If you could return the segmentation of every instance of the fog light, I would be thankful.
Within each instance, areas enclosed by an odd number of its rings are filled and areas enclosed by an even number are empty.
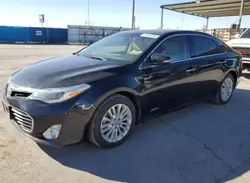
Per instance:
[[[47,139],[56,139],[59,135],[61,129],[61,125],[54,125],[52,126],[46,130],[43,134],[43,136]]]

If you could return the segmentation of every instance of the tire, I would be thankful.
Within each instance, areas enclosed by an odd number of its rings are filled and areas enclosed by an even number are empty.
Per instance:
[[[217,92],[216,91],[216,95],[212,98],[212,102],[219,105],[223,105],[229,102],[232,96],[233,92],[235,88],[235,83],[236,83],[235,79],[232,74],[231,75],[230,73],[226,75],[220,84],[220,85]],[[222,93],[223,88],[225,88],[226,83],[231,87],[229,87],[231,91],[229,96],[225,97],[224,98]]]
[[[89,126],[89,133],[88,137],[90,141],[99,147],[106,148],[113,147],[117,146],[121,144],[128,138],[135,123],[136,117],[136,111],[135,107],[133,103],[130,99],[125,96],[116,94],[106,99],[97,109]],[[126,130],[124,124],[128,124]],[[123,118],[119,119],[119,116],[124,116]],[[113,115],[118,112],[120,115]],[[112,138],[112,133],[115,134]],[[105,120],[102,119],[106,116]],[[110,131],[115,131],[113,132],[110,133]],[[119,113],[119,108],[121,112]],[[116,111],[114,114],[114,109]],[[125,119],[128,119],[127,122]],[[106,132],[104,131],[109,130]],[[116,116],[116,118],[113,117]]]

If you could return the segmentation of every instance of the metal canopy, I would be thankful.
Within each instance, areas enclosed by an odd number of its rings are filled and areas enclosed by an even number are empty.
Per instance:
[[[201,3],[191,2],[175,4],[162,5],[161,8],[187,14],[206,18],[213,17],[235,16],[238,16],[240,12],[242,1],[243,0],[204,0],[199,2]],[[250,0],[244,0],[244,5],[242,13],[242,15],[250,15]]]

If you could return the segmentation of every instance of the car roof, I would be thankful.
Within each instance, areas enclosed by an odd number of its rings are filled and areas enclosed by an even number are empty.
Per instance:
[[[152,30],[133,30],[123,31],[119,33],[130,34],[131,32],[131,34],[135,33],[144,34],[154,34],[162,36],[172,33],[171,34],[177,33],[182,34],[198,34],[202,35],[211,36],[211,35],[206,33],[195,31],[186,30],[182,30],[166,29],[156,29]]]
[[[171,32],[175,32],[177,30],[169,30],[171,29],[167,30],[156,29],[154,30],[134,30],[122,31],[125,33],[137,33],[141,34],[139,33],[144,34],[152,34],[163,35]]]

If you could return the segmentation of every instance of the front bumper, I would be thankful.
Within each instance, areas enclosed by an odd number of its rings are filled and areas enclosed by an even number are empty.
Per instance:
[[[28,114],[33,120],[33,127],[30,132],[24,131],[13,119],[12,121],[15,127],[27,136],[31,138],[35,141],[39,143],[50,145],[54,145],[63,146],[72,144],[80,142],[83,138],[86,125],[91,120],[95,107],[93,106],[85,108],[79,105],[75,105],[77,99],[55,104],[47,104],[39,101],[7,98],[8,97],[4,96],[2,101],[10,108],[15,108],[24,112]],[[43,134],[47,129],[56,124],[61,124],[62,126],[61,130],[58,137],[53,140],[49,140],[44,138]]]

